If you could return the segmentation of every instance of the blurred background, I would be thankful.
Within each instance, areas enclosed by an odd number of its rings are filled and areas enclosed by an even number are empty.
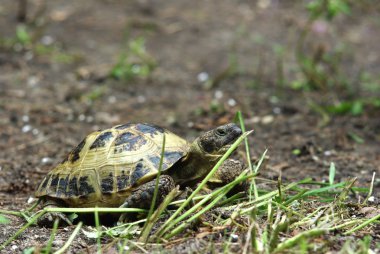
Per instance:
[[[262,176],[272,179],[297,180],[308,177],[327,181],[330,163],[335,162],[338,180],[358,176],[361,183],[369,185],[373,172],[377,172],[375,190],[380,187],[380,49],[380,2],[368,0],[312,0],[308,1],[264,0],[253,1],[235,0],[186,1],[170,0],[133,0],[129,1],[97,0],[77,1],[61,0],[1,0],[0,10],[0,205],[9,208],[21,208],[35,189],[36,183],[76,145],[89,132],[127,122],[149,122],[163,126],[191,140],[203,131],[224,123],[234,121],[236,112],[241,111],[247,128],[256,130],[250,137],[251,159],[255,162],[267,148],[267,163],[261,170]]]

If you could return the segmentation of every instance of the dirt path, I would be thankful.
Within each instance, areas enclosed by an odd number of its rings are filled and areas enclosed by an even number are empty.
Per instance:
[[[248,128],[254,130],[251,140],[253,159],[259,158],[265,149],[269,150],[267,163],[261,171],[264,178],[277,179],[281,174],[284,181],[298,180],[307,177],[328,181],[329,163],[334,162],[337,169],[336,181],[358,176],[358,185],[369,186],[373,172],[377,173],[374,196],[379,203],[380,177],[380,109],[371,106],[358,116],[345,115],[331,116],[327,124],[321,128],[321,116],[309,103],[336,103],[340,92],[318,91],[304,93],[287,87],[279,88],[278,57],[276,49],[284,48],[283,64],[285,79],[290,83],[299,77],[294,52],[299,32],[308,18],[302,2],[293,5],[288,1],[168,1],[132,1],[126,5],[123,1],[43,1],[29,1],[29,38],[22,42],[22,29],[15,37],[17,4],[11,0],[2,2],[0,9],[0,121],[0,205],[3,209],[20,210],[26,206],[26,202],[43,176],[56,164],[89,132],[121,123],[132,122],[150,122],[166,127],[191,140],[201,131],[231,121],[238,110],[242,111]],[[380,37],[380,26],[375,17],[378,13],[378,8],[361,7],[353,10],[350,16],[340,17],[332,24],[320,22],[313,35],[315,46],[322,45],[327,50],[337,46],[337,41],[344,43],[342,71],[350,79],[359,79],[353,89],[358,89],[364,81],[355,76],[362,70],[373,79],[375,89],[371,92],[363,88],[359,89],[362,96],[379,96],[380,55],[375,51]],[[123,54],[128,51],[128,43],[144,37],[147,54],[142,58],[131,54],[129,59],[143,64],[153,59],[156,67],[147,78],[138,76],[135,80],[109,79],[105,76]],[[29,237],[23,236],[9,247],[17,251],[47,241],[49,230],[32,229]],[[8,228],[0,234],[3,240],[15,230]],[[14,219],[17,226],[22,222]],[[63,240],[67,234],[61,232]]]

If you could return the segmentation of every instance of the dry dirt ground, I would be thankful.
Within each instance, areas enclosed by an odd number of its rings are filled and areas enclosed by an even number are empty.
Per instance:
[[[282,61],[285,81],[289,83],[301,77],[294,56],[294,48],[309,14],[305,10],[305,1],[249,1],[239,0],[185,1],[148,1],[144,0],[124,1],[101,0],[83,1],[54,1],[30,0],[27,16],[28,29],[33,44],[16,43],[9,47],[3,44],[0,49],[0,205],[2,209],[19,210],[27,206],[27,201],[44,175],[56,164],[89,132],[127,122],[151,122],[167,128],[191,140],[202,131],[233,120],[235,113],[240,110],[243,114],[248,129],[255,129],[250,138],[253,161],[268,149],[267,162],[261,170],[263,178],[277,179],[281,175],[284,183],[309,177],[327,181],[330,162],[334,162],[337,169],[336,182],[358,176],[358,185],[369,186],[373,172],[377,173],[374,192],[375,202],[379,201],[380,177],[380,109],[370,106],[360,115],[331,115],[328,123],[321,127],[321,115],[308,102],[335,104],[345,91],[313,91],[307,92],[279,86],[278,57],[275,49],[281,46],[284,50]],[[327,51],[340,43],[344,44],[343,59],[339,67],[348,79],[355,80],[354,89],[361,86],[358,72],[364,70],[379,84],[380,56],[378,45],[380,38],[379,8],[364,5],[352,10],[351,15],[338,17],[333,23],[320,22],[313,32],[309,51],[321,44]],[[106,78],[107,74],[127,48],[127,42],[140,37],[145,38],[147,52],[157,65],[147,78],[138,77],[132,80]],[[18,3],[12,0],[2,0],[0,7],[0,35],[2,40],[16,37]],[[27,247],[44,244],[50,235],[50,231],[42,228],[32,228],[11,244],[5,251],[17,253]],[[24,223],[12,216],[12,224],[0,228],[0,243]],[[379,96],[379,90],[370,92],[360,88],[359,96]],[[55,242],[57,246],[64,243],[67,232],[60,231]],[[74,245],[78,250],[92,244],[79,239]],[[210,89],[202,78],[217,80]],[[235,73],[227,72],[233,64]]]

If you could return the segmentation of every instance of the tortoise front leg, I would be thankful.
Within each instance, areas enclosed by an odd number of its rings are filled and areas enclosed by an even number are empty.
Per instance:
[[[54,223],[54,222],[57,218],[59,221],[59,226],[65,226],[72,225],[72,223],[65,213],[57,212],[48,212],[43,215],[37,220],[37,224],[40,226],[49,227],[49,228],[53,227]],[[50,207],[62,207],[62,204],[54,200],[47,199],[43,204],[43,208]]]
[[[227,159],[215,173],[211,179],[207,182],[207,188],[208,190],[218,188],[224,186],[229,183],[230,183],[236,179],[246,168],[244,164],[237,160],[231,159]],[[249,181],[245,181],[237,185],[231,190],[229,194],[235,194],[235,193],[244,191],[245,192],[249,190]]]
[[[153,197],[156,184],[156,179],[154,179],[144,184],[143,184],[136,189],[131,194],[120,207],[125,208],[134,208],[149,209],[153,200]],[[174,181],[170,176],[166,175],[162,175],[159,179],[157,196],[156,201],[155,208],[159,207],[158,206],[170,192],[172,190],[176,187]],[[123,222],[126,219],[127,213],[125,213],[120,216],[119,222]]]

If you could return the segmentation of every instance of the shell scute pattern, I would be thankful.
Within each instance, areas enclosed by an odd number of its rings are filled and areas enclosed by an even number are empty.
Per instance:
[[[74,162],[79,159],[80,155],[79,155],[85,145],[86,141],[86,139],[83,139],[73,151],[71,152],[70,159],[71,162]]]
[[[146,124],[124,124],[102,131],[97,131],[90,134],[75,148],[70,152],[66,160],[56,166],[43,180],[36,192],[36,197],[47,196],[60,199],[70,205],[83,206],[97,205],[102,206],[117,205],[135,187],[154,178],[159,167],[163,138],[166,134],[165,154],[162,169],[164,171],[185,155],[189,149],[186,141],[174,134],[162,128]]]
[[[161,127],[151,124],[137,124],[136,127],[137,130],[148,135],[149,134],[151,136],[159,135],[165,133],[165,129],[164,129]]]
[[[122,191],[126,189],[127,187],[128,182],[129,184],[129,175],[127,175],[125,174],[125,170],[121,170],[121,175],[119,175],[116,177],[117,181],[117,191]]]
[[[93,149],[101,147],[104,147],[109,140],[113,137],[113,133],[110,131],[106,131],[102,133],[101,133],[95,140],[92,144],[89,149]]]
[[[111,172],[109,172],[109,175],[101,178],[101,191],[103,194],[108,193],[112,193],[114,192],[113,183],[114,185],[114,180],[113,173]]]

